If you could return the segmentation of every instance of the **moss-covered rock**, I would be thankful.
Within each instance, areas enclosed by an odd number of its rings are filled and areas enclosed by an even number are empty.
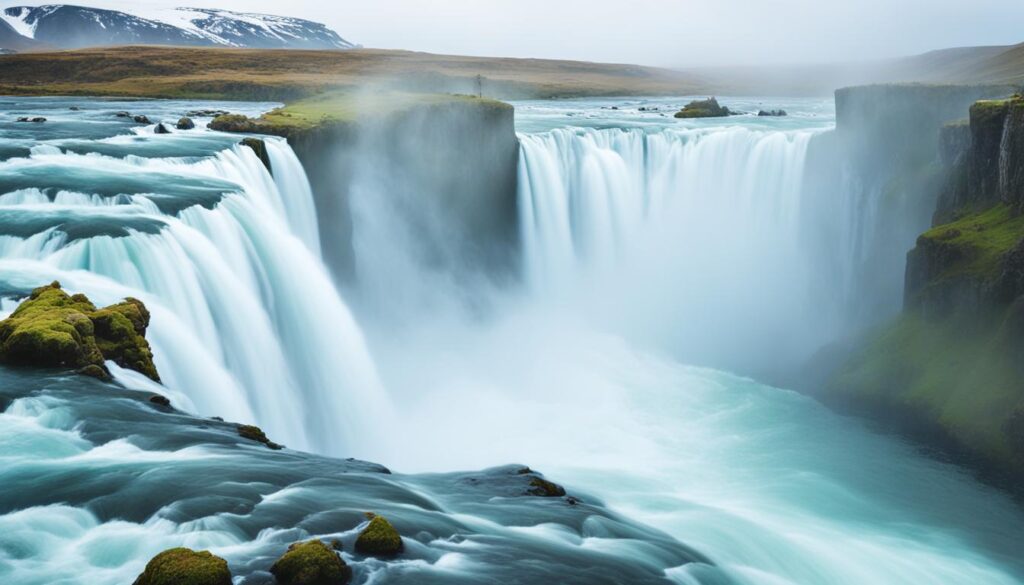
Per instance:
[[[257,426],[240,424],[237,427],[238,434],[244,438],[262,443],[271,449],[278,450],[282,449],[283,446],[272,441],[268,438],[262,429]]]
[[[195,128],[195,124],[193,120],[187,116],[179,119],[176,124],[176,128],[180,130],[190,130]]]
[[[693,100],[673,116],[681,119],[695,118],[724,117],[731,115],[730,110],[726,107],[722,106],[718,103],[716,98],[712,97],[705,100]]]
[[[219,131],[226,132],[259,132],[256,121],[242,114],[222,114],[217,116],[208,124],[208,128]]]
[[[401,537],[398,532],[384,517],[374,514],[368,514],[370,521],[366,528],[359,534],[355,543],[356,552],[369,555],[392,555],[401,552],[404,546]]]
[[[60,283],[54,283],[38,288],[5,320],[0,323],[0,362],[16,365],[77,368],[84,374],[104,378],[108,376],[104,362],[110,360],[123,367],[138,371],[154,380],[159,381],[149,345],[145,338],[150,316],[142,302],[136,299],[130,299],[103,309],[97,309],[88,298],[81,294],[69,295],[61,289]]]
[[[292,544],[285,553],[275,562],[270,570],[280,585],[344,585],[352,579],[352,570],[333,550],[319,540],[311,540],[306,542]]]
[[[206,551],[196,551],[186,548],[173,548],[159,554],[150,560],[142,574],[138,576],[133,585],[231,585],[231,575],[225,560]]]

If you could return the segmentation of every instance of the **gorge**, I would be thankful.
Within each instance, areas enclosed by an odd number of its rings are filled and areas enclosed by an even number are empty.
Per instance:
[[[147,334],[162,384],[108,362],[115,384],[63,372],[0,366],[0,484],[11,487],[0,502],[0,577],[15,583],[128,583],[159,551],[178,546],[209,550],[226,560],[237,583],[273,583],[270,566],[295,541],[336,539],[356,582],[467,583],[1020,583],[1024,575],[1019,549],[1024,513],[1010,495],[870,424],[830,412],[806,394],[859,411],[908,408],[949,432],[961,449],[987,445],[915,394],[906,401],[880,379],[914,391],[914,373],[894,372],[891,326],[905,351],[931,353],[905,319],[938,315],[940,329],[963,330],[946,316],[966,309],[986,340],[1020,358],[1015,316],[1020,289],[1017,226],[1020,104],[1009,87],[854,87],[828,99],[719,98],[739,117],[676,121],[682,98],[497,101],[454,96],[356,120],[255,125],[268,160],[202,116],[194,129],[161,134],[113,115],[123,109],[171,124],[190,110],[226,110],[258,119],[278,104],[7,97],[1,127],[14,128],[17,116],[42,115],[48,122],[5,134],[0,149],[0,290],[6,315],[35,288],[55,280],[102,306],[137,297],[153,315]],[[402,535],[405,550],[395,558],[363,554],[354,547],[369,511],[384,515]],[[962,383],[979,409],[1007,413],[1021,404],[1018,370],[991,400],[969,376]],[[984,469],[1013,473],[1013,426]],[[237,424],[258,425],[282,451],[240,437]],[[757,117],[756,111],[785,108],[786,117]]]

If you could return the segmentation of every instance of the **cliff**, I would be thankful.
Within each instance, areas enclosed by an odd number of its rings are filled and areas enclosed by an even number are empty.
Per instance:
[[[907,254],[902,314],[892,323],[871,334],[834,374],[822,393],[827,401],[853,411],[867,413],[896,429],[923,437],[983,471],[989,478],[1018,490],[1024,474],[1024,213],[1024,99],[980,100],[969,107],[969,120],[945,125],[938,135],[944,180],[931,227],[917,238],[915,247]]]
[[[330,94],[294,103],[254,120],[236,116],[218,117],[210,126],[218,130],[272,134],[286,137],[305,168],[314,193],[325,259],[338,280],[347,280],[354,269],[352,210],[373,205],[375,213],[385,213],[415,240],[427,264],[482,270],[493,273],[504,272],[514,264],[516,239],[515,208],[518,143],[515,133],[513,107],[498,101],[467,96],[381,93],[364,98],[348,94]]]

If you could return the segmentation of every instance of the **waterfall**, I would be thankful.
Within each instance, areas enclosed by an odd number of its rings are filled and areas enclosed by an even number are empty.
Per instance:
[[[360,330],[321,263],[315,210],[308,181],[294,153],[282,139],[266,139],[273,176],[249,148],[237,145],[203,158],[153,158],[73,154],[48,145],[35,148],[29,157],[0,162],[0,173],[22,188],[0,195],[0,281],[21,291],[55,279],[71,290],[85,292],[98,303],[111,303],[125,296],[140,297],[153,313],[150,335],[156,364],[175,406],[203,414],[262,425],[269,435],[291,447],[351,455],[354,436],[366,441],[373,428],[383,427],[388,406]],[[81,178],[79,190],[95,186],[97,193],[69,191],[66,177]],[[131,183],[107,188],[104,177],[129,178]]]
[[[820,258],[814,225],[824,208],[803,189],[805,160],[811,140],[819,130],[770,131],[735,127],[660,131],[567,129],[520,136],[519,197],[521,231],[528,282],[538,296],[582,300],[595,318],[622,329],[651,331],[688,356],[721,366],[718,349],[750,355],[759,352],[796,358],[819,346],[829,322],[836,320],[828,297],[837,290],[817,288],[811,267]],[[806,317],[818,310],[818,320]]]

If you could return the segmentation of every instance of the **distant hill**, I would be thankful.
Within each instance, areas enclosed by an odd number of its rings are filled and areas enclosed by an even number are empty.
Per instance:
[[[35,7],[24,6],[7,8],[0,12],[0,48],[18,51],[51,48],[70,49],[101,46],[133,45],[220,46],[248,48],[319,49],[351,49],[354,45],[323,24],[295,18],[198,8],[152,9],[139,8],[135,14],[73,5],[60,4]]]
[[[702,79],[711,91],[727,95],[826,95],[841,87],[879,83],[912,82],[927,83],[982,84],[1024,84],[1024,44],[1012,46],[993,46],[963,47],[938,50],[914,56],[884,60],[846,63],[700,68],[682,69],[684,73]]]

